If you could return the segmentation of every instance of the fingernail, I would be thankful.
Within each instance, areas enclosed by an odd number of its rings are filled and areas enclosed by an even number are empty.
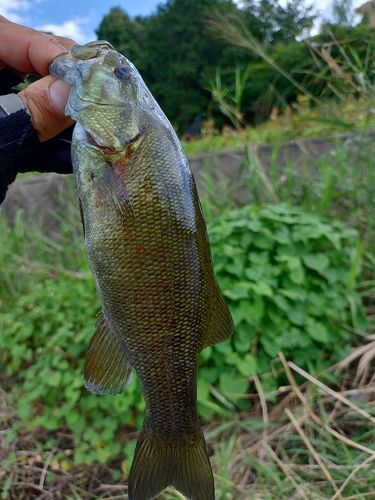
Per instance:
[[[64,115],[65,109],[66,104],[69,97],[70,91],[72,87],[71,85],[61,80],[57,80],[51,84],[49,88],[49,95],[52,103],[55,108],[60,114]]]

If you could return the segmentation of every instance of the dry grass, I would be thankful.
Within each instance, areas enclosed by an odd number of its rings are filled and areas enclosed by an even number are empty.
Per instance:
[[[290,385],[281,389],[279,403],[264,410],[261,393],[251,413],[241,415],[235,423],[221,434],[214,427],[206,429],[207,437],[223,443],[214,445],[215,451],[213,462],[218,486],[219,498],[244,500],[287,499],[309,499],[330,500],[375,498],[375,456],[374,423],[375,388],[371,377],[359,384],[355,384],[356,374],[349,370],[344,374],[342,387],[334,390],[302,370],[293,363],[286,360],[280,352],[279,361]],[[295,380],[295,372],[305,377],[306,381],[299,387]],[[226,471],[222,458],[226,452],[229,456]],[[258,418],[263,414],[263,430]],[[253,426],[258,419],[258,430]]]
[[[269,404],[256,375],[253,380],[257,393],[250,395],[254,401],[252,411],[234,415],[230,421],[216,421],[204,427],[215,475],[217,498],[231,500],[285,500],[357,500],[375,498],[375,453],[374,412],[375,400],[374,371],[371,367],[373,336],[369,336],[367,347],[361,346],[331,371],[342,370],[342,387],[327,386],[320,378],[312,376],[284,358],[281,352],[275,363],[275,370],[286,375],[289,385],[280,388],[277,394],[277,403]],[[114,460],[111,466],[73,467],[69,457],[75,452],[70,436],[62,431],[51,439],[55,442],[48,451],[35,451],[36,441],[48,441],[52,436],[41,436],[38,430],[28,432],[10,443],[6,443],[7,427],[15,416],[5,402],[5,392],[1,391],[0,396],[0,458],[2,465],[0,476],[0,498],[12,500],[45,499],[127,499],[126,475],[121,475],[114,485],[113,470],[121,470],[124,457]],[[170,487],[158,498],[168,500],[184,498]],[[296,382],[295,375],[305,378],[301,385]],[[353,362],[359,371],[353,369]]]

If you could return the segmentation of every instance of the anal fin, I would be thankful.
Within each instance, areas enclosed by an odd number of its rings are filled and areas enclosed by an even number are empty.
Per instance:
[[[207,347],[224,341],[230,338],[233,332],[234,326],[232,318],[228,308],[222,296],[218,287],[215,289],[215,296],[213,302],[213,308],[211,317],[203,341],[203,349]]]
[[[96,394],[116,394],[124,392],[130,383],[132,375],[132,368],[129,363],[123,350],[112,332],[106,322],[102,311],[101,310],[96,326],[96,330],[91,340],[84,368],[84,380],[87,389]]]

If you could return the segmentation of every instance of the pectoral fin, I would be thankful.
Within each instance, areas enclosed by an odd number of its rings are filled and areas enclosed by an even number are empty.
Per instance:
[[[124,183],[123,181],[116,171],[116,166],[109,162],[107,162],[106,167],[100,179],[94,179],[94,185],[99,202],[103,202],[113,206],[115,210],[128,220],[130,217],[136,224],[137,222],[136,216]]]
[[[98,394],[116,394],[124,392],[130,383],[132,375],[132,368],[129,363],[123,350],[119,344],[116,338],[108,326],[101,310],[96,326],[96,330],[94,335],[91,340],[87,357],[84,369],[84,378],[86,387],[92,392]]]
[[[220,292],[218,287],[215,292],[216,294],[213,304],[213,309],[211,315],[210,322],[208,326],[206,334],[203,340],[203,345],[202,349],[229,339],[233,332],[234,327],[232,318],[228,308]]]
[[[85,238],[85,228],[83,212],[82,203],[79,197],[77,198],[78,202],[78,206],[80,217],[81,222],[83,231],[83,235]]]

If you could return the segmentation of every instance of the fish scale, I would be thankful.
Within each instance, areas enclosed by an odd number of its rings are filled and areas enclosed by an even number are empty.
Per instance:
[[[193,177],[185,154],[171,125],[154,99],[133,64],[104,40],[72,48],[70,52],[56,57],[50,65],[50,73],[73,85],[65,112],[77,121],[72,140],[72,159],[78,201],[84,232],[84,241],[89,263],[102,306],[94,334],[91,340],[84,371],[86,387],[94,393],[119,394],[127,389],[133,369],[137,372],[146,404],[145,419],[139,436],[129,477],[129,500],[151,500],[170,484],[191,500],[214,500],[214,481],[203,435],[199,426],[197,410],[197,384],[198,354],[203,348],[229,338],[233,329],[233,322],[221,295],[213,270],[206,229]]]

